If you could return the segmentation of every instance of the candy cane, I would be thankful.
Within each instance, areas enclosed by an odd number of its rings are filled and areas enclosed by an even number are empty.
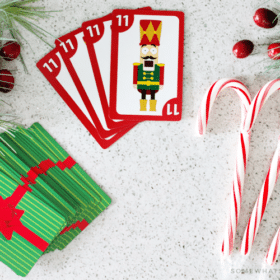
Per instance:
[[[248,255],[250,252],[255,238],[260,224],[267,204],[277,180],[279,172],[278,166],[279,164],[279,145],[272,160],[272,161],[265,181],[255,205],[245,231],[240,250],[243,255]],[[280,88],[280,78],[269,82],[260,90],[252,102],[247,115],[245,123],[245,129],[250,132],[259,112],[264,104],[270,96]]]
[[[251,98],[249,93],[246,87],[242,83],[237,80],[233,79],[221,79],[212,84],[212,85],[207,91],[201,103],[198,114],[197,126],[199,135],[204,135],[206,132],[206,130],[211,109],[218,95],[223,89],[227,88],[231,88],[235,90],[241,100],[241,127],[243,127],[248,108],[251,102]]]
[[[272,242],[265,259],[266,263],[270,265],[274,265],[279,254],[280,250],[280,228],[279,228]]]
[[[241,121],[240,134],[238,143],[237,156],[230,202],[230,211],[227,222],[222,248],[222,252],[225,257],[230,255],[233,249],[233,247],[240,209],[241,203],[242,193],[244,182],[244,178],[246,170],[246,166],[248,155],[250,139],[250,134],[244,128],[247,112],[251,102],[251,97],[246,87],[239,81],[232,79],[221,79],[214,83],[208,90],[202,101],[199,111],[197,123],[198,131],[201,136],[206,132],[206,128],[208,123],[209,115],[216,98],[221,91],[226,88],[233,88],[240,98],[241,102]]]
[[[267,205],[277,181],[279,174],[279,168],[280,146],[280,141],[278,141],[278,145],[271,162],[270,167],[263,185],[258,198],[256,202],[245,232],[241,247],[241,253],[245,255],[249,254],[251,249],[260,224],[265,211]]]

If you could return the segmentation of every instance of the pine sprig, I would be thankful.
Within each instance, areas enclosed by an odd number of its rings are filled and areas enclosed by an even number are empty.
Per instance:
[[[47,40],[48,36],[54,37],[53,35],[36,24],[39,19],[46,19],[51,17],[50,13],[55,11],[45,11],[43,7],[33,6],[33,4],[41,0],[0,0],[0,49],[8,41],[15,41],[22,46],[24,41],[31,47],[28,41],[24,37],[21,33],[21,27],[27,30],[46,44],[51,47]],[[16,121],[16,117],[11,115],[0,114],[0,129],[5,131],[9,130],[13,130],[14,127],[19,125]],[[19,56],[21,61],[26,72],[28,72],[27,68],[21,53]],[[0,105],[1,107],[3,101],[0,99]]]
[[[46,40],[47,36],[55,37],[50,33],[43,29],[35,23],[40,19],[45,19],[51,17],[50,13],[55,11],[45,11],[44,7],[32,6],[28,5],[39,1],[41,0],[2,0],[0,3],[0,26],[1,30],[0,35],[0,41],[5,41],[10,40],[17,41],[22,47],[22,42],[24,41],[30,46],[26,39],[22,35],[19,28],[20,26],[27,30],[41,40],[46,44],[52,47]],[[20,58],[26,72],[27,72],[27,68],[23,58],[20,53]],[[7,39],[6,37],[2,36],[7,33],[11,36],[11,39]]]
[[[16,122],[17,117],[13,115],[7,114],[0,114],[0,130],[5,131],[13,131],[17,126],[21,126],[20,124]],[[1,101],[3,102],[2,99]]]

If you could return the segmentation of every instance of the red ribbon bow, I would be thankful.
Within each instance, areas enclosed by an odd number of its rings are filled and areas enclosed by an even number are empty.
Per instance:
[[[5,201],[1,196],[0,199],[0,231],[8,241],[12,239],[13,231],[14,233],[15,229],[22,226],[22,224],[20,220],[24,213],[24,212],[25,211],[16,209],[15,206],[10,203],[9,204],[9,199],[8,197]]]
[[[20,220],[24,214],[24,210],[15,209],[20,201],[26,193],[30,188],[26,185],[23,186],[19,185],[11,196],[4,200],[0,195],[0,231],[7,240],[11,240],[14,232],[21,236],[33,245],[43,252],[45,251],[49,244],[44,240],[26,227],[25,227]]]
[[[21,179],[24,183],[23,187],[20,184],[14,192],[11,197],[6,198],[5,201],[0,195],[0,231],[7,240],[11,240],[14,232],[15,232],[39,249],[44,252],[49,244],[44,240],[24,226],[20,220],[24,214],[24,210],[15,209],[16,207],[27,191],[32,192],[32,190],[29,186],[29,184],[36,184],[36,178],[41,174],[47,175],[47,171],[52,168],[56,166],[62,170],[64,170],[67,168],[71,169],[76,163],[69,155],[63,162],[59,161],[56,164],[49,159],[43,161],[37,166],[31,168],[27,173],[27,177],[22,176]],[[66,227],[63,232],[69,231],[72,227],[74,230],[77,226],[83,231],[88,224],[85,220],[81,222],[78,222],[70,227]]]

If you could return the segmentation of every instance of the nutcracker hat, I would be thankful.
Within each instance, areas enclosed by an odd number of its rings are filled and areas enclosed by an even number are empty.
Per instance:
[[[140,45],[154,45],[159,46],[160,44],[161,33],[162,27],[162,21],[156,20],[140,20]]]

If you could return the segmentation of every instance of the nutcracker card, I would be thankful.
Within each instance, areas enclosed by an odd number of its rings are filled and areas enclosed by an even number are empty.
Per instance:
[[[57,45],[63,46],[65,50],[65,44],[70,43],[71,39],[70,38],[74,36],[77,38],[78,44],[82,45],[81,33],[84,35],[82,39],[86,43],[82,48],[87,47],[88,52],[80,50],[80,55],[87,59],[82,60],[80,57],[79,61],[83,66],[83,74],[85,71],[85,67],[90,61],[92,71],[94,75],[94,80],[96,85],[90,87],[98,90],[98,95],[95,89],[95,96],[98,96],[102,105],[103,112],[106,119],[107,125],[111,128],[123,126],[131,126],[131,122],[126,122],[128,121],[109,119],[110,81],[111,53],[111,46],[112,32],[111,28],[112,22],[112,14],[109,14],[103,17],[85,22],[82,25],[82,30],[76,30],[62,37],[57,41]],[[139,10],[151,10],[151,7],[144,7]],[[88,77],[87,81],[93,81],[93,77]],[[74,50],[76,51],[75,45],[72,44]],[[93,95],[92,94],[88,94],[89,98]],[[67,52],[68,57],[72,55]],[[75,56],[79,56],[76,53]],[[90,93],[90,90],[86,91]],[[73,62],[73,57],[71,59]],[[83,77],[81,77],[82,82]]]
[[[184,13],[176,11],[154,11],[149,6],[135,10],[115,10],[111,13],[101,18],[91,20],[83,23],[81,27],[55,40],[56,48],[38,62],[37,66],[59,94],[101,146],[105,150],[130,130],[139,122],[147,120],[166,121],[181,121],[182,110],[184,23]]]
[[[114,10],[112,14],[112,37],[111,60],[110,99],[110,117],[113,119],[118,119],[134,121],[155,120],[170,121],[181,121],[182,109],[183,70],[184,32],[184,13],[175,11],[133,10]]]

